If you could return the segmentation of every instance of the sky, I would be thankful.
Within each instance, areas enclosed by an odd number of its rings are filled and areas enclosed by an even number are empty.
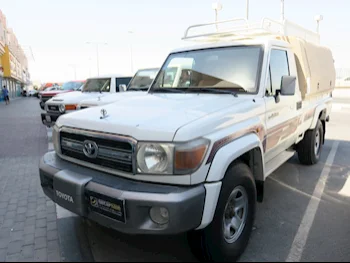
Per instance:
[[[215,16],[212,7],[213,0],[124,0],[62,0],[58,1],[50,0],[0,0],[0,8],[7,18],[7,25],[13,29],[21,45],[28,51],[30,46],[33,52],[33,57],[28,57],[31,79],[44,82],[59,81],[66,81],[74,79],[84,79],[97,74],[99,64],[99,74],[121,74],[132,75],[139,69],[149,67],[160,67],[171,50],[191,44],[181,39],[187,27],[194,24],[214,22]],[[285,18],[312,30],[316,30],[315,15],[322,14],[324,18],[320,25],[321,43],[332,49],[336,67],[350,68],[350,23],[345,23],[349,15],[350,5],[350,0],[285,0]],[[251,20],[259,21],[264,17],[280,19],[280,0],[250,0],[249,16]],[[219,20],[230,19],[245,16],[246,0],[220,0],[223,8],[219,13]],[[87,42],[99,43],[99,63],[97,63],[96,44],[87,44]]]

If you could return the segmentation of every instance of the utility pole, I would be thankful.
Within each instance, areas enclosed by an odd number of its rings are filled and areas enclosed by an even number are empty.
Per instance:
[[[89,62],[88,61],[89,67],[89,77],[91,77],[91,63],[92,59],[90,56],[88,60]]]
[[[99,77],[99,45],[106,45],[108,44],[104,42],[100,43],[102,42],[86,42],[86,44],[90,44],[95,45],[96,49],[96,53],[97,69],[97,73]]]
[[[212,5],[212,9],[214,9],[215,13],[215,21],[217,24],[218,20],[218,12],[222,10],[222,4],[219,2],[214,2]],[[218,32],[218,26],[216,23],[216,29]]]
[[[315,15],[315,20],[317,24],[316,31],[319,35],[319,27],[320,21],[324,20],[323,19],[323,16],[321,15],[317,15],[316,17]]]
[[[68,65],[71,66],[73,68],[74,72],[74,79],[76,80],[77,79],[76,70],[76,66],[78,65],[72,64]]]
[[[130,34],[129,42],[130,40],[130,61],[131,69],[131,73],[132,75],[134,71],[133,68],[133,54],[132,39],[132,35],[134,32],[130,30],[131,31],[128,31],[129,36]]]
[[[249,20],[249,0],[246,0],[246,19]]]

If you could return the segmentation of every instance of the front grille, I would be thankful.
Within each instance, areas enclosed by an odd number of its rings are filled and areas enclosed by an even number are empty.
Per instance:
[[[48,111],[57,112],[59,112],[59,106],[57,105],[48,105]]]
[[[42,98],[41,98],[43,102],[45,102],[52,98],[54,96],[42,96]]]
[[[95,135],[89,135],[89,132],[80,133],[74,133],[62,131],[60,133],[61,153],[66,156],[86,162],[94,164],[99,166],[106,167],[125,172],[129,173],[133,173],[133,145],[130,141],[119,139],[119,136],[108,136],[114,138],[104,138],[104,136],[99,137]],[[97,152],[95,156],[91,157],[86,156],[83,150],[84,148],[84,142],[88,140],[97,144]]]

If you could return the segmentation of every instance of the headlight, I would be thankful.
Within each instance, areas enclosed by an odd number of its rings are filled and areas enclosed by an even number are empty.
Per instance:
[[[52,138],[54,149],[56,153],[60,153],[60,148],[59,133],[59,129],[57,125],[54,125],[52,133]]]
[[[138,171],[142,173],[166,174],[172,174],[173,168],[172,170],[173,150],[174,149],[173,145],[161,144],[140,144],[138,150],[137,159],[138,167]]]
[[[206,139],[199,139],[186,143],[176,144],[143,143],[138,143],[137,154],[137,173],[156,174],[174,174],[178,175],[189,174],[197,170],[203,161],[209,145],[209,141]]]
[[[59,111],[62,113],[66,112],[65,111],[65,105],[64,104],[60,104],[59,107]]]

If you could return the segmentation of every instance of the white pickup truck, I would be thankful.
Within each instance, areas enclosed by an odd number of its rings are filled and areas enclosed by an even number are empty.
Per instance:
[[[101,97],[84,99],[77,105],[77,109],[85,109],[91,107],[106,105],[112,103],[117,102],[123,99],[127,99],[131,97],[144,96],[152,83],[156,75],[160,68],[148,68],[146,69],[141,69],[137,71],[132,79],[126,88],[126,92],[110,94],[106,96]]]
[[[45,102],[44,107],[45,113],[41,113],[41,118],[44,125],[49,127],[53,126],[56,121],[61,115],[72,112],[76,111],[78,106],[79,102],[85,99],[103,97],[108,95],[117,93],[124,92],[126,87],[130,81],[132,77],[118,74],[119,75],[110,75],[100,76],[92,78],[87,79],[81,91],[74,91],[57,95],[51,98]]]
[[[99,107],[95,107],[60,117],[53,129],[53,142],[55,150],[44,155],[39,166],[41,185],[46,195],[59,205],[81,216],[113,229],[130,234],[175,234],[187,232],[192,251],[202,259],[231,262],[238,259],[246,247],[252,230],[257,201],[263,201],[264,180],[297,152],[301,164],[312,165],[319,161],[331,108],[331,93],[334,88],[335,72],[331,50],[314,43],[279,31],[275,32],[265,25],[273,23],[283,28],[287,24],[265,19],[259,28],[244,25],[234,31],[201,35],[192,35],[187,30],[184,39],[203,39],[209,43],[179,49],[170,53],[146,95]],[[185,72],[169,85],[166,81],[166,72],[174,65],[183,65]]]

